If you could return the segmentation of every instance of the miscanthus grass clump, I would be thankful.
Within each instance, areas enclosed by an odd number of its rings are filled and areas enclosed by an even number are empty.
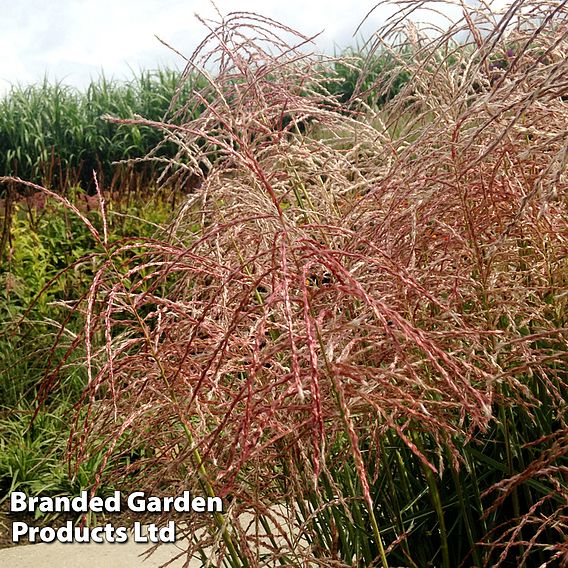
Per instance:
[[[187,518],[188,551],[217,566],[549,566],[566,564],[567,544],[566,292],[568,247],[567,204],[566,4],[518,1],[501,15],[464,7],[464,19],[440,35],[408,23],[415,2],[387,22],[368,49],[389,51],[392,77],[408,74],[408,83],[378,111],[354,96],[348,111],[325,91],[327,63],[303,51],[308,38],[259,15],[238,13],[206,25],[210,32],[188,61],[185,76],[201,73],[208,84],[181,105],[170,122],[133,121],[158,128],[180,148],[171,164],[204,179],[165,232],[154,239],[133,238],[110,244],[100,229],[100,265],[82,305],[89,383],[81,403],[69,455],[79,463],[103,447],[107,453],[95,485],[124,482],[157,495],[189,491],[224,498],[227,514]],[[375,89],[390,89],[383,76]],[[137,454],[124,466],[120,456]]]

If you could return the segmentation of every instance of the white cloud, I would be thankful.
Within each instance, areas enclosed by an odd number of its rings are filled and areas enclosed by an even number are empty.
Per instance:
[[[130,69],[151,68],[178,63],[182,66],[181,60],[156,40],[156,34],[185,54],[190,54],[207,32],[194,16],[195,12],[206,18],[217,18],[213,4],[202,0],[97,0],[60,0],[48,3],[40,0],[0,0],[0,10],[3,33],[0,37],[0,89],[10,83],[26,83],[40,79],[46,74],[52,78],[64,79],[68,83],[80,85],[102,69],[107,76],[123,77],[131,74]],[[285,1],[239,0],[217,0],[216,4],[222,13],[239,10],[259,13],[285,23],[307,35],[323,32],[317,40],[318,48],[332,51],[335,44],[341,48],[357,43],[352,35],[360,22],[376,2],[365,0],[354,0],[350,3],[340,0],[289,0]],[[364,34],[367,38],[389,16],[384,7],[379,7],[373,12],[364,28]]]

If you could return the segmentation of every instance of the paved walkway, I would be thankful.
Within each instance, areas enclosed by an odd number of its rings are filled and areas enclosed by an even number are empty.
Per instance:
[[[59,543],[24,545],[17,546],[0,550],[0,566],[7,568],[154,568],[159,567],[181,552],[180,548],[174,544],[162,544],[153,555],[146,559],[139,556],[149,549],[148,545],[131,542],[121,544],[97,544],[93,543],[83,544],[63,544]],[[185,556],[167,566],[173,568],[182,568],[185,560]],[[189,568],[198,568],[202,565],[200,561],[196,560],[189,564]]]

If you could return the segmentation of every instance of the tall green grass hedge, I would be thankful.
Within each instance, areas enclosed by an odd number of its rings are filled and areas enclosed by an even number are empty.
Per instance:
[[[179,83],[179,73],[172,70],[142,71],[129,82],[110,81],[104,77],[92,82],[84,91],[59,83],[51,83],[46,80],[41,84],[24,87],[14,86],[0,102],[0,170],[3,175],[14,175],[58,189],[79,184],[86,188],[93,188],[93,169],[108,184],[116,172],[111,163],[123,160],[142,158],[161,141],[162,135],[157,129],[122,126],[104,120],[105,114],[125,118],[142,116],[151,120],[162,120],[166,115]],[[150,164],[137,169],[147,173],[146,180],[156,176],[156,165]],[[182,98],[187,98],[194,86],[190,80],[182,85]],[[164,155],[171,155],[173,148],[166,144],[163,149]]]
[[[178,148],[173,142],[163,142],[163,132],[150,126],[117,124],[104,118],[109,116],[124,119],[144,118],[149,121],[158,122],[175,115],[183,101],[189,100],[193,91],[202,89],[206,84],[205,79],[197,74],[182,78],[181,73],[170,69],[142,71],[129,81],[109,80],[103,76],[93,81],[83,90],[45,80],[40,84],[28,86],[14,86],[0,101],[0,175],[15,176],[56,189],[81,184],[84,188],[94,190],[92,171],[96,170],[102,183],[109,186],[114,178],[117,189],[132,170],[144,176],[139,185],[148,184],[156,180],[163,171],[165,163],[160,159],[174,155]],[[391,69],[394,61],[384,53],[368,60],[363,52],[350,51],[336,61],[324,64],[328,80],[324,85],[325,94],[333,93],[341,103],[348,103],[356,91],[367,91],[366,100],[372,104],[384,103],[387,98],[395,95],[408,78],[403,72],[396,78],[387,94],[377,99],[367,89]],[[113,162],[125,162],[133,159],[129,169],[123,165],[122,169],[113,166]],[[141,160],[152,151],[156,160]],[[197,104],[193,113],[199,113],[204,107]],[[174,99],[180,103],[170,108]]]

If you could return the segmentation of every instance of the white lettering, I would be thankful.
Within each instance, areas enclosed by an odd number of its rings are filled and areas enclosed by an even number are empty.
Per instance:
[[[211,513],[216,512],[218,512],[222,513],[223,511],[223,503],[221,498],[219,497],[208,497],[207,500],[207,512]]]
[[[192,507],[193,511],[198,512],[203,512],[205,511],[206,503],[205,499],[202,497],[195,497],[192,501]]]
[[[174,509],[178,512],[190,512],[190,491],[184,491],[181,497],[177,497],[174,501]]]
[[[140,543],[145,543],[149,542],[154,543],[172,543],[176,541],[176,527],[174,521],[169,521],[167,525],[161,528],[152,523],[145,526],[138,522],[134,522],[134,541]]]
[[[40,530],[39,537],[40,535],[40,540],[43,542],[49,543],[54,541],[56,537],[56,530],[51,527],[44,527]]]
[[[144,492],[134,492],[129,495],[127,503],[130,510],[134,512],[145,512],[145,503],[144,498],[145,496]]]
[[[99,513],[103,511],[103,505],[104,505],[102,497],[98,497],[94,496],[90,501],[89,506],[90,511],[95,512],[99,512]]]
[[[27,510],[27,499],[25,493],[17,491],[11,493],[10,500],[10,512],[21,512]]]
[[[104,542],[104,538],[99,534],[104,531],[102,527],[95,527],[91,532],[91,540],[96,543],[102,543]]]
[[[105,512],[120,512],[120,491],[116,490],[113,496],[110,496],[105,499],[105,504],[104,508]]]
[[[161,502],[160,498],[151,496],[148,500],[146,507],[146,511],[151,512],[160,512],[162,511]]]
[[[122,543],[127,542],[128,538],[128,533],[126,527],[117,527],[115,531],[115,542],[120,543]]]
[[[13,522],[12,525],[12,541],[16,543],[19,542],[20,537],[24,536],[28,532],[29,526],[24,522]]]
[[[143,528],[140,522],[135,522],[133,527],[134,531],[134,541],[138,543],[147,543],[148,541],[148,537],[142,534],[142,528]]]
[[[71,509],[76,512],[88,512],[88,501],[87,503],[88,493],[84,489],[78,497],[74,497],[71,501]]]

